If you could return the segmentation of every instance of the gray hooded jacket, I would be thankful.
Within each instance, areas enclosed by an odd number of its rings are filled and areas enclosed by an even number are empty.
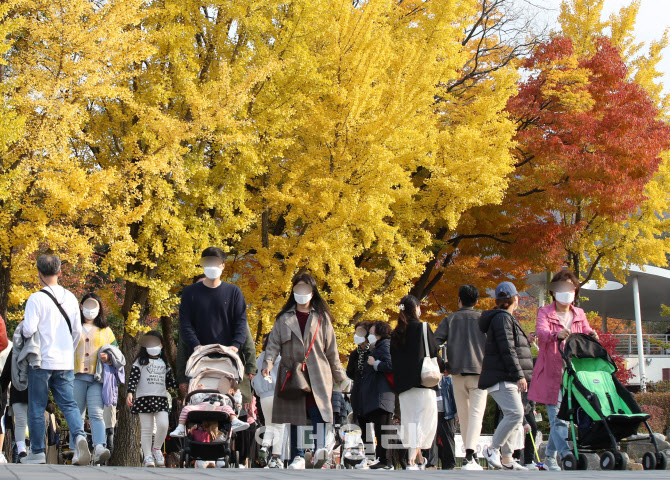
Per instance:
[[[12,383],[17,391],[25,391],[28,386],[28,374],[29,368],[41,368],[41,338],[38,330],[30,338],[24,338],[22,334],[22,321],[16,328],[13,337],[12,362]]]

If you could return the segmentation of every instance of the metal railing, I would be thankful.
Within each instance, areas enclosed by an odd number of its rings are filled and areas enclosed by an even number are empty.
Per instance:
[[[642,336],[644,354],[647,356],[670,356],[670,335],[660,334],[656,335],[646,334]],[[616,348],[616,352],[622,355],[630,355],[634,356],[638,354],[638,343],[636,334],[615,334],[611,336],[616,338],[619,342]]]

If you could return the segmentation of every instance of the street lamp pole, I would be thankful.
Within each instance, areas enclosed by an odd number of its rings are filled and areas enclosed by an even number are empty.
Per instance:
[[[632,278],[634,309],[636,329],[637,344],[639,367],[639,375],[641,392],[646,392],[646,377],[645,372],[644,349],[643,338],[642,333],[640,297],[638,279],[637,275],[633,275]]]

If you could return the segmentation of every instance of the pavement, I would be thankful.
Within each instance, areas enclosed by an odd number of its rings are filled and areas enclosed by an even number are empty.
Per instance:
[[[78,467],[63,465],[28,465],[8,464],[0,466],[0,479],[32,480],[167,480],[188,478],[193,479],[243,480],[259,479],[276,480],[300,478],[308,480],[325,479],[369,480],[380,477],[399,479],[441,479],[446,477],[457,478],[467,477],[478,480],[507,478],[512,479],[536,479],[541,476],[543,480],[574,479],[601,479],[605,480],[624,479],[669,480],[670,471],[584,471],[562,472],[512,472],[495,471],[463,472],[459,470],[447,471],[391,471],[387,472],[364,470],[306,470],[302,471],[288,470],[248,469],[176,469],[154,468],[104,467]]]

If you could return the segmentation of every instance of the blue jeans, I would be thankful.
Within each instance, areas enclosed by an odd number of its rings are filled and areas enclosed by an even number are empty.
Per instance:
[[[72,370],[49,370],[29,368],[28,373],[28,393],[29,397],[28,410],[28,424],[31,442],[31,453],[41,453],[45,451],[45,431],[46,427],[44,414],[48,400],[48,392],[51,391],[55,400],[63,414],[70,430],[75,438],[81,435],[85,435],[80,412],[74,399],[73,385],[74,381],[74,374]]]
[[[75,377],[74,382],[74,398],[77,404],[83,423],[87,409],[90,421],[93,447],[100,444],[106,445],[106,433],[103,415],[102,383],[94,381],[90,382]],[[70,438],[70,444],[74,446],[74,439],[71,433]]]
[[[307,409],[307,413],[310,418],[312,425],[312,431],[313,435],[316,439],[316,450],[325,446],[325,438],[326,426],[319,409],[316,405]],[[291,460],[297,456],[305,457],[305,449],[301,447],[302,439],[298,439],[298,427],[295,425],[291,425],[290,439],[291,443],[290,455],[291,453]]]
[[[546,405],[546,408],[550,425],[550,431],[549,438],[546,449],[545,457],[554,457],[558,451],[560,459],[570,452],[570,450],[567,442],[568,432],[568,424],[564,421],[559,419],[557,415],[560,408],[560,398],[557,405]]]

